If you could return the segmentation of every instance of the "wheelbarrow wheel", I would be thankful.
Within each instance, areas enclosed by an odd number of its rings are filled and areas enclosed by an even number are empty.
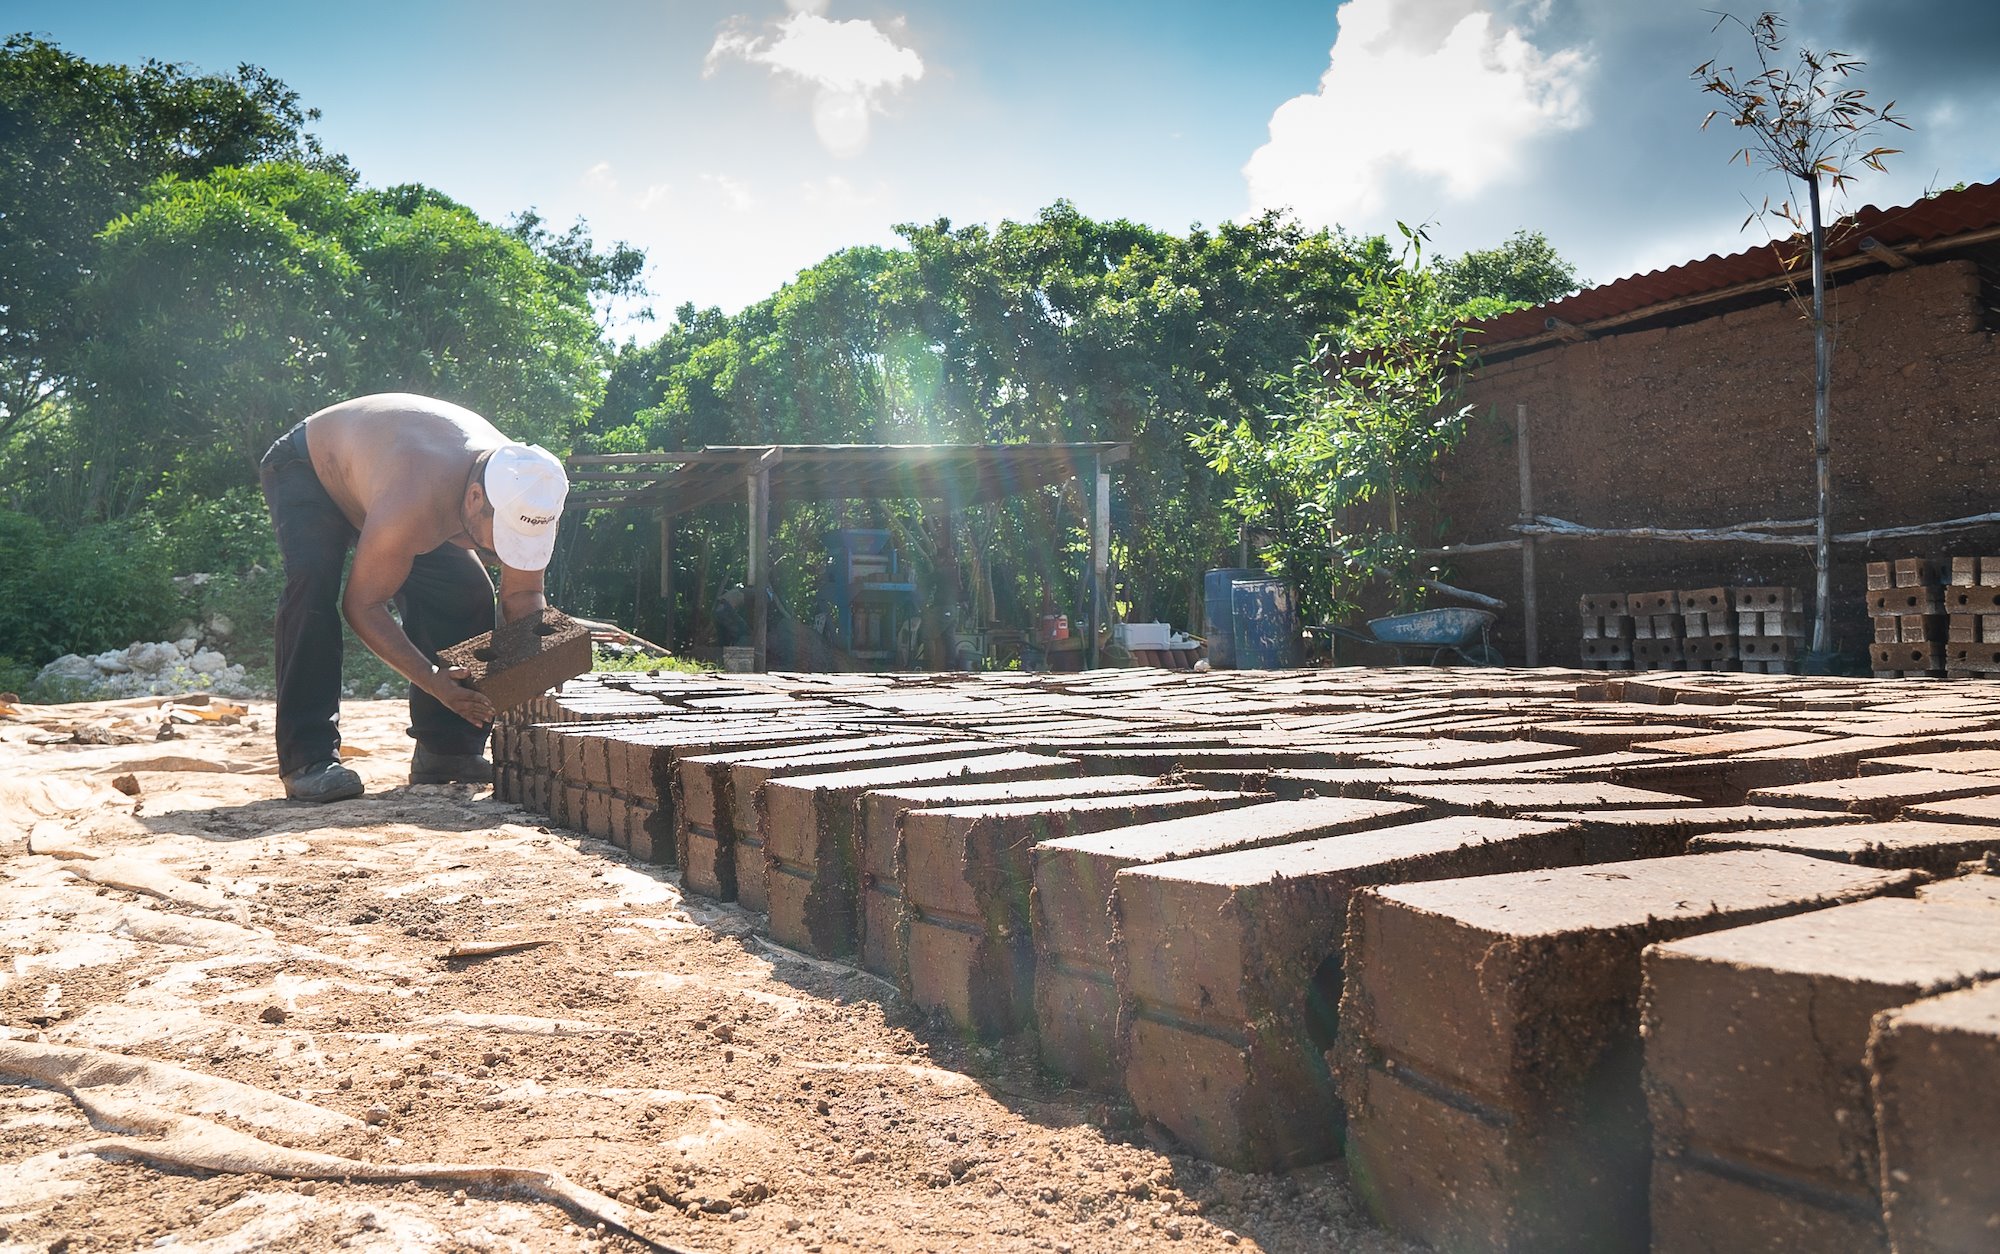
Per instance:
[[[1499,650],[1484,641],[1453,650],[1463,661],[1467,665],[1500,667],[1506,665],[1504,657]]]

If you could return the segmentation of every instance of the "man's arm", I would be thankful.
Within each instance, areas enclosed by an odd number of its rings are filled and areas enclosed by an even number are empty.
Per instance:
[[[481,726],[491,722],[495,712],[486,696],[459,682],[465,671],[435,666],[416,648],[388,608],[410,573],[415,554],[410,541],[393,527],[370,524],[361,529],[342,603],[343,614],[359,639],[389,666],[468,721]]]
[[[501,622],[508,623],[534,614],[547,606],[543,571],[517,571],[502,564],[498,590]]]

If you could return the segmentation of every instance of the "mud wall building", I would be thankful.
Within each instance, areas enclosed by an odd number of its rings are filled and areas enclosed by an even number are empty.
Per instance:
[[[1523,518],[1520,422],[1527,428],[1527,482],[1533,513],[1595,528],[1706,528],[1814,517],[1813,337],[1800,300],[1788,288],[1778,245],[1621,280],[1480,325],[1481,365],[1468,390],[1480,413],[1469,436],[1444,465],[1438,524],[1447,550],[1507,541]],[[1833,531],[1843,533],[1938,522],[2000,509],[2000,182],[1961,189],[1891,210],[1864,209],[1840,225],[1831,257]],[[1573,665],[1577,659],[1576,606],[1582,593],[1779,584],[1814,587],[1811,546],[1542,537],[1534,541],[1540,662]],[[1836,648],[1857,655],[1868,642],[1862,566],[1887,557],[2000,552],[2000,526],[1988,525],[1942,535],[1835,544],[1832,580]],[[1522,554],[1490,547],[1441,557],[1450,579],[1510,601],[1498,641],[1512,661],[1524,657]]]

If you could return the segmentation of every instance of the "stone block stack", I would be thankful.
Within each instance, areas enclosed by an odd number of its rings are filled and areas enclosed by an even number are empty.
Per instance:
[[[1950,679],[2000,675],[2000,556],[1953,556],[1948,584],[1944,590],[1947,623],[1945,668]]]
[[[1746,587],[1735,590],[1738,654],[1743,671],[1755,673],[1794,673],[1805,649],[1808,624],[1804,596],[1800,588],[1782,587]]]
[[[1633,661],[1633,621],[1626,593],[1588,593],[1580,598],[1579,610],[1581,623],[1580,655],[1585,669],[1630,669]]]
[[[1726,586],[1682,591],[1679,596],[1683,625],[1683,643],[1684,669],[1692,671],[1732,671],[1738,669],[1738,614],[1734,592]]]
[[[1876,677],[1935,678],[1944,676],[1944,593],[1934,565],[1927,559],[1911,557],[1888,562],[1871,562],[1866,569],[1869,612],[1874,624],[1874,642],[1871,648],[1872,667]]]
[[[1685,659],[1683,632],[1685,625],[1678,591],[1631,592],[1627,598],[1633,626],[1632,670],[1682,670]]]

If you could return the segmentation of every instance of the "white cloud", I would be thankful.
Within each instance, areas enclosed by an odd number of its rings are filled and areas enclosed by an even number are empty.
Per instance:
[[[1476,0],[1349,0],[1338,9],[1339,32],[1318,91],[1286,101],[1271,116],[1269,141],[1244,166],[1252,211],[1288,207],[1308,222],[1377,231],[1392,194],[1405,215],[1418,203],[1426,212],[1440,200],[1465,205],[1495,186],[1520,177],[1534,142],[1551,132],[1576,129],[1587,120],[1582,90],[1592,62],[1581,46],[1545,52]]]
[[[590,187],[601,190],[615,192],[619,186],[610,161],[599,161],[590,167],[584,174],[584,182]]]
[[[814,89],[812,115],[816,133],[823,146],[836,156],[856,156],[867,144],[872,114],[881,111],[881,98],[923,78],[924,64],[916,51],[898,44],[888,31],[867,20],[831,20],[822,16],[825,0],[787,0],[794,12],[760,34],[751,33],[739,18],[718,35],[705,60],[704,74],[713,74],[723,61],[734,58],[769,67],[774,75],[789,77]]]
[[[758,201],[746,183],[729,175],[706,173],[700,176],[701,180],[717,189],[731,210],[740,212],[757,206]]]

